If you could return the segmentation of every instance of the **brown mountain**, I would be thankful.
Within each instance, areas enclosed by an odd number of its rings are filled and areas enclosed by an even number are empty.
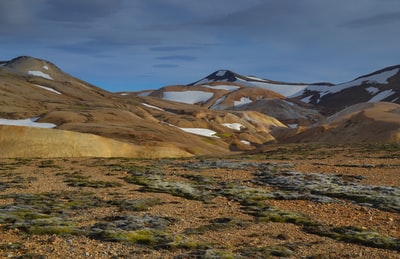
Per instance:
[[[338,85],[318,84],[319,87],[329,88],[330,93],[320,92],[321,101],[315,105],[299,101],[309,97],[288,98],[287,94],[298,90],[309,93],[312,86],[303,84],[291,84],[252,77],[244,77],[227,70],[218,71],[201,80],[189,85],[166,86],[155,91],[148,91],[140,93],[111,93],[67,74],[50,62],[30,57],[19,57],[9,61],[0,62],[0,145],[2,157],[29,156],[102,156],[157,157],[223,154],[227,154],[238,151],[254,150],[270,143],[311,142],[399,142],[400,118],[398,105],[393,103],[374,103],[381,98],[396,101],[397,88],[383,89],[397,80],[397,67],[376,72],[353,81],[364,83],[364,92],[369,92],[372,96],[369,103],[363,103],[332,114],[325,109],[337,110],[329,106],[322,107],[328,97],[340,93]],[[371,82],[381,83],[372,87]]]
[[[276,128],[287,128],[284,124],[271,117],[251,111],[213,111],[194,105],[161,100],[153,97],[134,97],[111,93],[73,77],[67,74],[48,61],[27,57],[21,57],[1,63],[0,70],[0,116],[1,124],[13,123],[19,125],[18,119],[34,119],[36,123],[53,123],[58,131],[57,135],[59,140],[53,146],[48,141],[37,142],[26,137],[27,132],[34,132],[25,130],[20,138],[13,133],[13,142],[6,142],[4,136],[0,144],[2,150],[10,149],[6,145],[16,145],[16,141],[21,141],[20,147],[26,146],[31,152],[32,156],[36,155],[36,150],[28,147],[44,145],[49,146],[48,150],[54,147],[59,148],[65,142],[65,148],[70,145],[81,149],[94,143],[92,137],[85,138],[80,135],[70,137],[70,132],[99,135],[105,139],[101,141],[118,141],[132,145],[135,150],[151,147],[154,156],[168,156],[165,151],[170,149],[172,156],[207,154],[222,154],[237,150],[253,149],[257,146],[267,142],[276,142],[273,132]],[[35,134],[46,136],[51,130],[34,130]],[[0,125],[3,131],[8,133],[15,130]],[[117,156],[121,154],[116,151],[110,152],[105,156]],[[132,156],[149,156],[148,153],[133,154]],[[9,156],[16,154],[13,150]],[[65,154],[58,151],[54,154]],[[7,156],[4,151],[1,156]],[[87,143],[81,143],[86,139]],[[90,153],[80,153],[86,155]]]
[[[287,143],[302,142],[319,142],[335,144],[342,143],[359,143],[363,142],[380,143],[390,142],[395,143],[400,143],[400,104],[381,102],[376,102],[374,103],[361,103],[353,105],[321,121],[312,127],[306,128],[299,128],[295,130],[289,135],[283,135],[280,140]]]
[[[387,111],[381,107],[392,107],[393,111],[397,109],[395,104],[400,102],[399,90],[400,66],[392,66],[357,78],[350,82],[336,85],[328,83],[305,84],[299,83],[288,83],[259,78],[252,76],[243,76],[228,70],[219,70],[193,83],[187,85],[167,86],[151,92],[146,92],[147,95],[166,100],[191,103],[212,110],[247,111],[256,111],[275,118],[289,127],[274,130],[274,137],[280,142],[370,142],[399,142],[397,135],[400,129],[399,125],[400,119],[398,113]],[[342,114],[355,109],[359,109],[354,123],[349,124],[343,121],[334,123],[327,121],[326,116],[342,118]],[[369,128],[367,132],[362,132],[367,124]],[[381,103],[382,101],[393,103],[393,105]],[[384,118],[391,118],[389,123]]]

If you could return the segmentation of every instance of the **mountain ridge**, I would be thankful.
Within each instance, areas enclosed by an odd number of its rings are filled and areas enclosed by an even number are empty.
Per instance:
[[[326,88],[333,89],[338,86],[325,83],[321,85],[315,84],[287,83],[258,78],[253,76],[247,77],[228,70],[219,70],[200,80],[188,85],[170,85],[146,93],[134,92],[113,93],[83,81],[64,72],[52,63],[44,60],[23,56],[0,64],[0,128],[7,127],[1,125],[1,120],[33,119],[38,123],[47,123],[54,126],[63,141],[83,141],[84,137],[67,137],[70,131],[79,134],[92,134],[102,137],[102,141],[118,141],[134,147],[131,156],[151,156],[145,152],[134,153],[134,150],[151,150],[160,156],[167,156],[166,151],[170,150],[175,155],[181,154],[192,155],[232,154],[261,148],[272,143],[277,143],[346,141],[365,142],[400,142],[400,119],[399,104],[393,103],[389,106],[376,102],[371,106],[358,106],[362,109],[349,117],[340,113],[345,107],[356,105],[349,102],[337,103],[337,107],[326,105],[330,97],[339,98],[341,91],[325,93]],[[397,88],[391,86],[400,80],[396,65],[390,69],[383,69],[358,78],[350,82],[361,82],[354,88],[364,94],[358,96],[368,100],[375,98],[377,102],[384,94],[392,93],[397,94]],[[379,133],[379,138],[374,139],[374,135],[364,133],[363,128],[370,128]],[[290,93],[301,88],[304,94],[292,97]],[[85,148],[91,143],[75,143],[76,147]],[[13,140],[30,141],[22,136],[14,136]],[[5,150],[10,148],[4,139],[0,147]],[[321,98],[320,102],[304,102],[305,97],[311,100]],[[336,116],[336,122],[327,120],[328,116]],[[54,140],[53,146],[63,146]],[[313,87],[322,91],[309,91]],[[51,143],[44,142],[42,144],[51,147]],[[52,132],[50,128],[42,132]],[[22,143],[19,147],[29,146]],[[273,90],[278,88],[282,93]],[[354,134],[360,137],[351,138]],[[73,154],[84,154],[78,151]]]

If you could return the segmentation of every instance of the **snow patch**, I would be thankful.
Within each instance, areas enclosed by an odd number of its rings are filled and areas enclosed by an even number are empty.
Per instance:
[[[182,130],[186,132],[194,134],[209,137],[213,137],[218,138],[220,137],[214,135],[218,132],[216,132],[208,129],[201,128],[179,128]]]
[[[49,70],[49,68],[46,64],[45,66],[44,64],[43,69],[48,70]]]
[[[146,103],[142,103],[142,105],[143,105],[150,108],[155,109],[162,111],[166,111],[164,109],[151,105]]]
[[[221,70],[217,72],[216,75],[216,76],[223,77],[226,73],[228,71],[224,70]]]
[[[0,125],[22,126],[32,127],[41,128],[53,128],[58,126],[52,123],[41,123],[35,122],[40,118],[38,117],[33,117],[35,118],[31,118],[18,120],[2,119],[0,117]]]
[[[216,109],[219,104],[223,102],[226,98],[226,96],[224,96],[220,98],[209,108],[212,110]]]
[[[240,128],[245,128],[244,126],[239,123],[223,123],[222,125],[228,128],[239,131],[242,129]]]
[[[190,104],[200,103],[199,102],[203,103],[210,99],[213,95],[213,93],[201,91],[185,91],[181,92],[169,91],[163,93],[163,99],[172,101]]]
[[[368,83],[387,84],[388,83],[388,79],[397,74],[398,73],[400,69],[395,69],[387,71],[386,71],[379,74],[372,75],[368,77],[360,78],[361,79],[367,79],[368,81]]]
[[[305,103],[310,103],[312,96],[311,94],[310,96],[308,96],[300,100],[301,101]]]
[[[45,78],[46,79],[53,80],[53,78],[49,75],[45,73],[44,73],[41,71],[28,71],[28,74],[31,75]]]
[[[213,82],[213,81],[206,78],[203,79],[195,83],[194,86],[205,84],[212,82]]]
[[[250,142],[245,140],[241,140],[241,142],[247,145],[251,145],[251,143]]]
[[[336,85],[332,86],[328,86],[318,85],[308,87],[307,90],[320,92],[320,98],[328,94],[333,94],[339,92],[348,88],[354,87],[360,85],[364,83],[370,84],[372,83],[383,84],[387,84],[388,82],[387,80],[391,77],[398,73],[400,69],[393,69],[393,70],[382,72],[382,73],[369,76],[360,78],[357,79],[349,82]]]
[[[263,79],[253,76],[245,76],[248,78],[252,80],[259,81],[265,81],[265,79]]]
[[[369,87],[364,89],[366,90],[366,91],[373,95],[377,94],[380,90],[378,88],[374,87]]]
[[[251,103],[253,101],[248,97],[243,97],[239,100],[241,101],[234,101],[234,107],[241,106],[245,104]]]
[[[294,128],[293,129],[298,127],[298,124],[288,124],[289,129],[290,128]]]
[[[264,82],[252,81],[248,81],[238,78],[237,77],[236,83],[242,84],[248,86],[257,87],[273,91],[278,93],[287,97],[292,96],[300,92],[306,88],[308,87],[308,85],[284,84],[275,84]]]
[[[58,91],[55,90],[55,89],[39,85],[35,84],[33,85],[40,88],[41,88],[54,93],[59,94],[61,95],[62,93]]]
[[[383,91],[371,98],[368,102],[370,103],[374,102],[378,102],[396,93],[392,90],[386,90],[384,91]]]
[[[202,85],[202,87],[210,88],[211,89],[226,90],[232,92],[237,90],[241,88],[237,86],[227,85],[218,85],[214,86],[208,85]]]

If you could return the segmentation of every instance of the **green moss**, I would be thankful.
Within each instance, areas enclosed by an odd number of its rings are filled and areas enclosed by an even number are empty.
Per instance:
[[[40,162],[38,166],[40,168],[50,168],[61,169],[62,167],[58,165],[55,164],[54,160],[44,160],[40,161]]]
[[[143,245],[153,246],[157,244],[157,238],[164,237],[163,233],[152,231],[153,230],[141,229],[143,230],[131,231],[127,232],[126,237],[126,241],[132,243],[145,244]]]
[[[229,228],[240,227],[242,228],[248,226],[249,222],[243,222],[245,221],[239,219],[225,218],[219,218],[211,220],[210,219],[210,224],[199,226],[201,227],[185,229],[184,233],[187,234],[202,234],[209,231],[217,231]]]
[[[90,180],[85,181],[80,179],[70,179],[66,180],[68,186],[75,187],[83,187],[98,188],[102,188],[117,187],[121,186],[121,184],[117,182],[103,181],[88,181]]]
[[[205,202],[210,200],[213,195],[212,193],[201,189],[189,183],[181,182],[173,182],[165,181],[161,175],[151,174],[131,173],[131,175],[123,178],[126,182],[135,184],[142,185],[142,191],[151,192],[156,192],[167,193],[176,196],[196,200],[200,200]]]
[[[91,232],[89,236],[92,238],[106,241],[119,242],[124,242],[136,244],[140,244],[153,247],[159,246],[164,247],[170,246],[173,240],[167,233],[159,230],[149,229],[142,229],[131,231],[127,231],[119,229],[107,229],[105,230]]]
[[[117,182],[105,181],[97,181],[89,180],[91,176],[86,176],[76,172],[75,173],[69,174],[63,174],[68,178],[64,181],[66,182],[68,186],[75,187],[81,187],[100,188],[118,187],[122,185],[121,184]]]
[[[277,257],[284,258],[292,256],[294,252],[290,249],[284,246],[271,246],[269,247],[250,247],[243,249],[242,248],[239,252],[240,255],[245,257],[248,258],[266,258]]]
[[[122,209],[124,210],[135,211],[145,211],[149,209],[151,207],[158,205],[163,204],[162,200],[157,198],[143,198],[145,199],[127,200],[114,200],[109,202],[110,204],[118,206]]]
[[[75,226],[69,226],[57,225],[55,226],[31,226],[26,229],[26,233],[27,232],[31,234],[42,235],[46,235],[46,234],[50,235],[54,234],[55,235],[77,235],[82,233],[82,231]]]
[[[308,226],[317,225],[317,223],[313,221],[308,217],[300,213],[281,210],[267,205],[262,206],[251,206],[246,208],[250,215],[256,216],[257,221],[266,222],[272,222],[291,223],[297,225]]]
[[[400,251],[400,239],[389,237],[385,237],[376,232],[367,229],[363,229],[358,227],[351,226],[349,227],[335,228],[330,230],[326,235],[332,238],[342,241],[360,244],[368,246],[380,248],[389,249]]]
[[[52,193],[45,193],[41,194],[10,194],[1,196],[1,198],[14,198],[14,203],[0,207],[0,223],[4,229],[18,229],[29,234],[52,234],[61,235],[72,234],[76,235],[82,233],[82,230],[76,226],[76,224],[68,219],[68,210],[81,209],[98,206],[98,204],[106,204],[91,194],[85,193],[64,193],[60,194]]]

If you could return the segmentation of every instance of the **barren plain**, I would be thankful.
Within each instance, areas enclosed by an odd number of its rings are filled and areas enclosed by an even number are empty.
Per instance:
[[[298,144],[274,145],[265,146],[261,152],[219,157],[197,157],[177,159],[80,158],[54,158],[50,159],[32,158],[0,159],[0,257],[9,258],[283,258],[400,258],[400,144],[368,144],[346,145]]]

